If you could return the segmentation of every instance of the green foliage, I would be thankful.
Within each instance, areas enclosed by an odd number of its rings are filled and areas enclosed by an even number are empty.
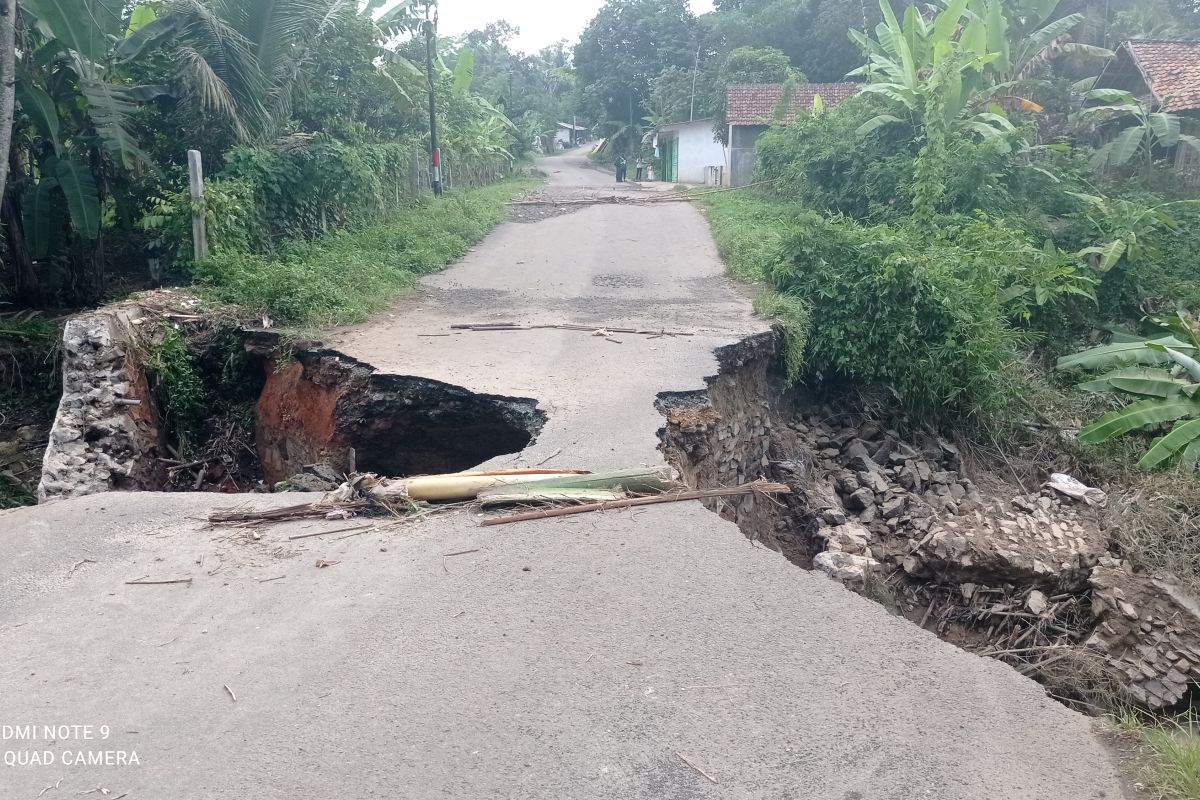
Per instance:
[[[953,409],[972,411],[989,410],[1004,402],[1010,391],[1003,370],[1014,358],[1020,335],[1011,325],[991,275],[978,267],[990,254],[978,251],[973,263],[964,263],[963,253],[954,244],[891,226],[864,227],[850,221],[828,221],[811,214],[795,222],[779,260],[764,276],[779,291],[808,299],[812,304],[812,323],[806,351],[807,380],[888,386],[906,408],[934,417]],[[993,254],[992,274],[1005,271],[1004,254]]]
[[[41,345],[52,346],[57,336],[57,325],[36,312],[30,311],[2,311],[0,315],[0,348],[18,345]]]
[[[181,452],[188,453],[198,430],[206,415],[209,399],[180,329],[169,325],[164,331],[162,340],[155,346],[146,362],[146,368],[157,384],[157,390],[166,412],[167,423],[179,442]]]
[[[1200,461],[1200,364],[1194,359],[1200,351],[1200,325],[1191,315],[1181,314],[1154,319],[1154,338],[1121,337],[1121,341],[1087,350],[1059,360],[1058,369],[1082,368],[1092,370],[1116,369],[1079,385],[1083,390],[1136,399],[1089,424],[1080,431],[1079,440],[1088,443],[1099,443],[1139,430],[1157,430],[1172,422],[1168,433],[1154,440],[1137,464],[1140,468],[1149,469],[1177,462],[1186,473],[1193,473]]]
[[[782,83],[792,78],[802,82],[806,79],[801,72],[795,69],[787,55],[780,50],[770,47],[751,47],[743,46],[731,50],[724,57],[718,72],[719,83],[725,87],[737,84]]]
[[[763,312],[783,323],[789,336],[788,367],[793,377],[814,384],[889,387],[907,409],[934,417],[954,411],[1003,413],[1015,390],[1008,367],[1028,336],[1019,327],[1065,314],[1076,303],[1088,303],[1093,282],[1086,270],[1078,270],[1071,256],[1050,245],[1032,246],[1020,231],[980,218],[935,238],[905,226],[864,226],[843,218],[830,220],[768,195],[740,192],[705,196],[705,206],[721,253],[737,276],[761,280],[774,293],[758,303]]]
[[[847,73],[861,64],[858,48],[847,38],[848,31],[874,25],[880,20],[879,7],[873,2],[860,3],[843,0],[726,0],[716,3],[717,11],[702,18],[711,41],[720,42],[730,50],[742,47],[769,48],[782,52],[789,62],[815,82],[841,81]],[[783,82],[782,76],[770,82]]]
[[[0,509],[8,509],[34,505],[37,501],[36,496],[26,487],[8,474],[0,472]]]
[[[420,275],[435,271],[459,257],[506,214],[505,202],[521,189],[530,187],[529,181],[511,181],[449,195],[441,199],[426,198],[410,206],[393,211],[378,223],[330,234],[314,241],[294,240],[285,243],[272,255],[247,254],[235,251],[216,254],[196,266],[197,289],[205,296],[267,314],[279,322],[308,326],[322,326],[357,321],[387,306],[396,294],[413,285]]]
[[[1200,800],[1200,726],[1194,712],[1172,718],[1156,718],[1149,715],[1132,711],[1126,711],[1116,715],[1114,720],[1119,730],[1140,737],[1142,760],[1141,773],[1154,797],[1163,800]]]
[[[574,53],[574,62],[580,84],[584,89],[584,102],[595,120],[619,120],[629,123],[641,119],[652,111],[648,106],[651,80],[671,66],[690,67],[694,64],[697,35],[696,22],[686,0],[608,0],[583,31]]]
[[[1091,162],[1092,167],[1100,172],[1115,170],[1132,163],[1147,172],[1152,168],[1155,152],[1177,147],[1182,147],[1200,155],[1200,139],[1181,132],[1182,120],[1178,115],[1165,112],[1154,112],[1130,92],[1113,89],[1094,89],[1084,95],[1085,102],[1093,102],[1074,114],[1072,118],[1076,126],[1123,126],[1113,138],[1097,150]]]

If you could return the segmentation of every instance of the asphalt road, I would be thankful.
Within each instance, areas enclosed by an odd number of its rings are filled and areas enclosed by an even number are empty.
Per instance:
[[[207,529],[201,518],[228,499],[204,495],[110,494],[0,514],[0,798],[55,799],[99,788],[131,800],[283,798],[654,798],[798,798],[829,800],[1121,797],[1121,783],[1091,721],[1046,698],[1040,687],[998,662],[970,656],[818,574],[803,572],[695,503],[482,529],[468,512],[397,528],[288,539],[357,523],[300,523],[266,529],[258,540],[243,530]],[[686,203],[651,207],[600,205],[534,222],[504,224],[461,262],[371,324],[338,332],[338,347],[385,370],[437,378],[480,391],[537,398],[551,418],[537,444],[492,463],[606,467],[657,463],[655,392],[696,388],[715,367],[711,349],[761,329],[742,291],[725,280],[702,217]],[[620,345],[581,332],[552,330],[431,336],[455,322],[501,320],[688,329],[694,337],[619,337]],[[552,195],[612,194],[606,177],[571,155],[546,160]],[[291,496],[244,498],[256,508],[295,503]],[[126,583],[188,578],[191,583]]]

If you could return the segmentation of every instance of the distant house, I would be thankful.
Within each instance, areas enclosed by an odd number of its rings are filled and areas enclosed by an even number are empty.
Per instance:
[[[1108,88],[1129,91],[1153,110],[1173,113],[1192,118],[1184,125],[1185,131],[1195,134],[1200,118],[1200,41],[1137,39],[1124,42],[1118,49],[1116,58],[1108,63],[1096,82],[1097,88]],[[1200,181],[1200,159],[1192,148],[1177,147],[1174,156],[1176,170],[1187,174],[1192,181]]]
[[[558,122],[554,138],[554,145],[556,149],[567,149],[587,140],[587,129],[583,126],[576,125],[571,123]]]
[[[1096,84],[1097,88],[1111,88],[1129,91],[1154,109],[1174,113],[1200,111],[1200,41],[1182,41],[1138,39],[1123,42],[1117,50],[1117,57],[1106,65]]]
[[[656,154],[661,160],[662,174],[655,176],[660,180],[670,182],[717,185],[722,185],[728,172],[727,152],[725,147],[714,135],[715,118],[661,125],[656,129],[653,142]]]
[[[750,182],[754,167],[757,141],[772,121],[773,114],[783,92],[783,84],[741,84],[728,87],[726,103],[726,117],[729,128],[729,172],[728,185],[739,186]],[[825,107],[833,107],[859,91],[860,84],[842,82],[819,84],[797,84],[793,93],[789,110],[779,121],[785,124],[795,120],[797,111],[812,108],[815,97],[819,95]]]

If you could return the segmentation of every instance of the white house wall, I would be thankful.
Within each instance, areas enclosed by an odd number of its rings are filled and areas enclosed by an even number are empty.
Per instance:
[[[713,126],[711,120],[677,127],[677,134],[679,141],[678,180],[684,183],[704,183],[708,166],[724,166],[727,174],[728,170],[725,149],[721,143],[713,139]]]

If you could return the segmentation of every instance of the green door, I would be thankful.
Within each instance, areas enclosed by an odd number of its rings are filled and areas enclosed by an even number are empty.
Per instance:
[[[678,141],[675,137],[664,141],[662,156],[664,173],[663,180],[671,183],[676,182],[678,170]]]

